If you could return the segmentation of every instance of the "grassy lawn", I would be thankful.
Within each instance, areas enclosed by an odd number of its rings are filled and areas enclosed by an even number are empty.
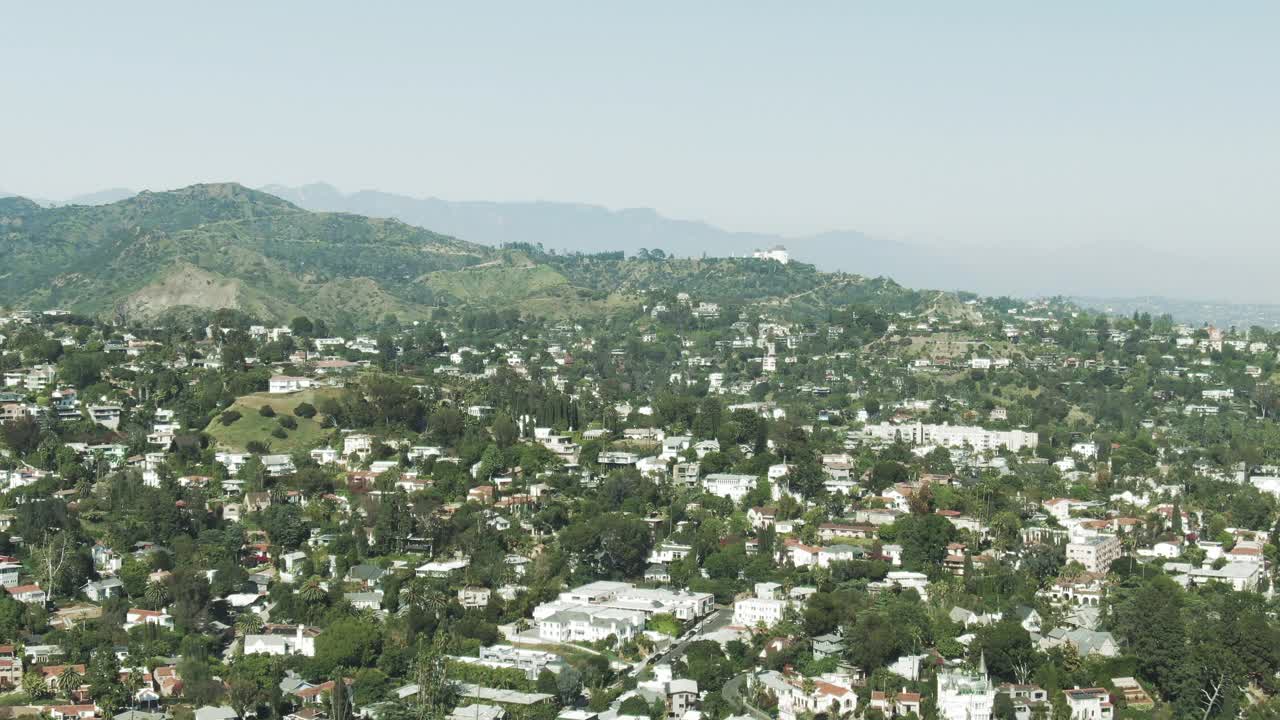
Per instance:
[[[296,416],[297,426],[295,430],[286,430],[288,437],[284,439],[273,437],[270,432],[280,426],[277,419],[280,415],[293,416],[293,409],[302,402],[316,406],[322,398],[337,397],[343,391],[331,388],[321,388],[288,394],[259,393],[242,397],[236,400],[229,409],[240,412],[242,417],[229,426],[224,426],[216,417],[205,430],[215,439],[218,448],[241,451],[245,450],[248,443],[255,440],[269,443],[273,452],[289,453],[295,450],[311,448],[321,443],[328,433],[322,426],[323,416],[319,415],[309,419]],[[276,412],[277,417],[263,417],[258,412],[265,405],[271,405]]]

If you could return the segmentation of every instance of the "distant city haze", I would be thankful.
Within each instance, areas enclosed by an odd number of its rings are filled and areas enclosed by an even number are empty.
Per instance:
[[[800,260],[929,287],[1024,295],[1167,296],[1279,303],[1280,215],[1275,202],[1280,186],[1280,96],[1274,90],[1280,5],[1265,3],[926,3],[872,7],[854,3],[650,3],[629,8],[597,3],[472,3],[455,6],[289,3],[14,5],[0,28],[0,49],[11,112],[0,113],[0,190],[46,202],[106,202],[138,189],[159,190],[228,179],[272,190],[306,207],[388,215],[478,242],[525,241],[578,250],[658,248],[679,254],[739,254],[780,241]]]

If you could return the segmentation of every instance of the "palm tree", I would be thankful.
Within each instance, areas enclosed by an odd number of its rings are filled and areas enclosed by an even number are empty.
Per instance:
[[[450,598],[443,590],[436,586],[431,586],[428,590],[423,602],[423,607],[434,616],[438,619],[448,606]]]
[[[160,581],[152,581],[147,586],[144,593],[144,597],[147,603],[151,605],[151,609],[158,610],[167,604],[171,598],[171,594],[168,585]]]
[[[236,628],[242,636],[258,633],[262,628],[264,624],[263,619],[257,613],[251,612],[246,612],[237,617],[235,624]]]
[[[84,677],[72,667],[67,667],[59,676],[57,680],[57,685],[59,693],[69,699],[73,700],[76,693],[84,682]]]
[[[411,607],[422,607],[427,594],[427,588],[424,581],[420,578],[414,578],[407,582],[403,589],[405,604]]]
[[[312,577],[306,581],[300,586],[298,594],[303,601],[309,604],[313,604],[321,602],[326,598],[327,593],[318,577]]]
[[[410,606],[422,609],[438,617],[448,605],[449,597],[439,586],[424,579],[416,578],[409,582],[405,589],[407,602]]]

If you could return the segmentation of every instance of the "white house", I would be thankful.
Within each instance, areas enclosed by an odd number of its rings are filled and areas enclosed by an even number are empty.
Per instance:
[[[654,563],[670,563],[682,559],[691,553],[693,549],[692,546],[668,541],[660,544],[653,548],[647,562]]]
[[[272,394],[283,394],[296,392],[308,389],[314,386],[314,382],[311,378],[280,375],[270,377],[268,392]]]
[[[708,493],[729,499],[736,503],[740,503],[746,495],[754,489],[758,482],[756,476],[752,475],[725,473],[713,473],[706,476],[702,479],[703,487]]]
[[[801,677],[787,677],[783,679],[786,689],[778,693],[778,720],[796,720],[801,717],[829,713],[829,717],[842,717],[852,714],[857,705],[857,694],[849,677],[825,674],[806,684]]]
[[[373,439],[371,435],[360,433],[352,433],[346,435],[343,439],[343,445],[342,456],[348,456],[355,454],[358,456],[363,457],[372,451]]]
[[[662,442],[662,449],[661,456],[665,459],[675,459],[682,452],[692,447],[692,437],[684,435],[666,437]]]
[[[771,582],[759,582],[754,585],[754,596],[741,598],[734,602],[733,625],[754,628],[758,626],[771,627],[781,621],[793,603],[792,599],[783,597],[781,584]]]
[[[777,245],[767,249],[754,251],[752,257],[756,259],[772,261],[785,265],[789,264],[789,253],[782,245]]]
[[[488,588],[476,586],[466,586],[459,589],[457,594],[460,605],[465,608],[483,608],[487,606],[491,596],[491,592]]]
[[[296,471],[291,456],[283,454],[261,455],[262,463],[267,474],[272,477],[278,477],[291,474]]]
[[[916,591],[922,599],[927,600],[928,596],[928,577],[923,573],[908,571],[895,571],[888,573],[883,581],[869,583],[868,588],[872,590],[897,589],[911,589]]]
[[[173,618],[166,612],[136,608],[132,608],[127,611],[123,626],[125,630],[144,625],[152,625],[172,629],[174,625]]]
[[[16,600],[23,603],[42,606],[46,604],[48,600],[47,594],[37,585],[33,584],[21,585],[5,588],[8,593]]]
[[[615,609],[601,606],[582,605],[559,610],[539,619],[535,614],[539,638],[555,642],[595,642],[613,637],[621,643],[630,640],[644,628],[646,615],[639,611]]]
[[[268,625],[261,634],[249,634],[244,637],[243,650],[245,654],[262,654],[279,656],[292,655],[301,655],[312,658],[315,653],[315,640],[320,634],[320,630],[299,624],[295,627],[286,625]]]
[[[1091,441],[1083,441],[1081,442],[1076,442],[1071,445],[1071,454],[1086,459],[1093,459],[1097,457],[1098,453],[1098,449],[1097,444]]]
[[[1115,706],[1111,703],[1109,692],[1103,688],[1075,688],[1063,690],[1069,708],[1071,720],[1112,720]]]
[[[782,621],[791,603],[787,600],[771,598],[750,597],[734,601],[732,624],[753,629],[758,626],[771,627]]]
[[[85,595],[93,602],[100,602],[115,597],[121,597],[124,593],[124,589],[122,581],[117,578],[110,577],[88,582],[81,588]]]
[[[991,720],[995,696],[995,689],[988,676],[983,660],[976,672],[960,668],[939,670],[936,677],[937,717],[941,720]]]

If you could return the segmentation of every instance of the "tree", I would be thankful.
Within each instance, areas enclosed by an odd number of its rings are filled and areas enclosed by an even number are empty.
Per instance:
[[[211,596],[209,583],[203,571],[191,565],[182,565],[175,568],[169,584],[169,589],[172,600],[170,612],[174,619],[175,627],[181,631],[187,631],[198,626],[204,618],[208,610]]]
[[[1022,562],[1022,569],[1037,581],[1041,587],[1052,579],[1057,577],[1065,562],[1064,553],[1060,548],[1045,544],[1035,544],[1025,550]]]
[[[304,316],[300,316],[293,318],[290,324],[291,333],[296,336],[303,337],[310,336],[314,330],[314,325],[310,319]]]
[[[507,413],[499,413],[495,418],[492,427],[493,436],[498,448],[504,450],[512,446],[517,441],[519,431],[517,425]]]
[[[30,698],[40,699],[49,697],[49,688],[42,674],[36,670],[30,670],[23,675],[22,682],[22,687],[25,694]]]
[[[375,665],[381,643],[381,638],[377,625],[359,618],[343,618],[329,624],[316,639],[316,647],[312,665],[316,673],[322,675],[334,676],[339,667],[367,667]]]
[[[231,707],[236,712],[238,717],[247,717],[250,710],[254,710],[263,700],[261,691],[257,683],[246,677],[235,675],[226,683],[227,693],[227,700]]]
[[[3,439],[6,446],[19,455],[25,457],[39,447],[43,439],[43,433],[38,422],[32,417],[23,417],[0,425],[0,435]]]
[[[1186,653],[1186,630],[1182,614],[1182,594],[1179,587],[1166,576],[1156,576],[1144,583],[1135,594],[1122,600],[1112,608],[1112,626],[1115,633],[1128,644],[1129,653],[1138,659],[1138,666],[1145,675],[1153,680],[1162,691],[1169,692],[1172,688],[1176,672]]]
[[[60,380],[67,382],[79,389],[84,389],[100,381],[103,371],[108,365],[106,354],[101,352],[77,352],[66,356],[61,360],[58,376]]]
[[[581,693],[583,685],[582,674],[572,666],[566,666],[555,679],[556,687],[555,692],[563,705],[568,705],[575,701]]]
[[[423,646],[415,664],[414,676],[419,689],[415,699],[415,708],[417,720],[440,720],[448,715],[455,703],[457,691],[454,682],[447,677],[447,666],[445,648],[445,637],[443,633],[437,633],[431,644]]]
[[[935,504],[933,491],[929,483],[925,482],[913,491],[908,501],[910,512],[920,515],[925,515],[932,514],[935,510]]]
[[[895,525],[898,540],[903,549],[902,556],[903,565],[906,569],[920,571],[939,565],[946,555],[946,547],[954,538],[956,529],[948,520],[937,514],[920,515],[913,514],[902,517]]]
[[[75,694],[84,683],[84,677],[71,666],[67,666],[57,680],[58,691],[61,695],[70,699],[75,697]]]
[[[43,542],[33,548],[31,555],[33,567],[50,602],[52,602],[56,591],[60,585],[68,568],[70,559],[75,552],[74,545],[63,531],[52,535],[46,534]]]
[[[343,668],[338,668],[334,680],[334,687],[330,697],[330,711],[329,720],[351,720],[351,703],[345,678]]]
[[[954,473],[955,469],[951,459],[951,453],[947,448],[939,446],[935,448],[925,455],[925,459],[926,467],[930,473],[945,474],[949,474]]]
[[[893,461],[886,460],[877,463],[873,466],[870,478],[869,488],[873,493],[878,495],[891,486],[909,481],[910,475],[907,469],[903,464]]]
[[[126,688],[120,682],[120,667],[115,655],[110,652],[100,651],[94,655],[88,670],[89,693],[96,704],[106,712],[113,715],[124,706],[128,699]]]
[[[143,688],[143,679],[141,673],[133,669],[139,666],[135,663],[129,663],[130,671],[124,676],[123,686],[125,703],[131,707],[136,707],[137,693]]]
[[[237,617],[235,623],[235,627],[241,636],[259,633],[264,626],[264,622],[261,616],[254,612],[245,612]]]
[[[684,671],[687,676],[697,681],[700,687],[721,687],[733,677],[734,669],[732,664],[722,651],[718,643],[708,640],[698,640],[687,645],[685,656],[681,659],[685,666]]]
[[[1029,633],[1024,629],[1016,618],[1011,615],[995,624],[984,628],[980,631],[976,649],[985,660],[989,671],[993,676],[1013,682],[1025,682],[1028,669],[1032,666],[1035,653]]]
[[[311,577],[302,584],[298,591],[298,596],[305,602],[309,604],[316,604],[324,601],[327,597],[327,592],[318,577]]]
[[[125,592],[132,598],[139,598],[144,597],[147,587],[150,570],[148,565],[131,554],[124,559],[118,575],[124,587]]]
[[[465,429],[465,417],[460,411],[450,407],[444,407],[431,414],[428,420],[428,429],[434,439],[441,444],[447,446],[453,446],[462,436]]]
[[[264,705],[272,704],[279,693],[279,683],[283,677],[283,672],[275,659],[265,655],[241,655],[234,660],[224,677],[226,681],[226,698],[229,705],[242,717]]]
[[[1017,715],[1015,707],[1008,693],[997,693],[994,701],[992,714],[993,720],[1017,720]]]
[[[577,521],[566,527],[561,533],[561,546],[568,553],[597,570],[601,574],[613,577],[628,577],[642,574],[647,564],[646,560],[651,544],[651,535],[644,521],[628,513],[606,513]]]
[[[148,583],[145,593],[145,598],[151,609],[158,610],[162,608],[170,602],[171,598],[170,590],[167,584],[161,581],[157,580]]]

